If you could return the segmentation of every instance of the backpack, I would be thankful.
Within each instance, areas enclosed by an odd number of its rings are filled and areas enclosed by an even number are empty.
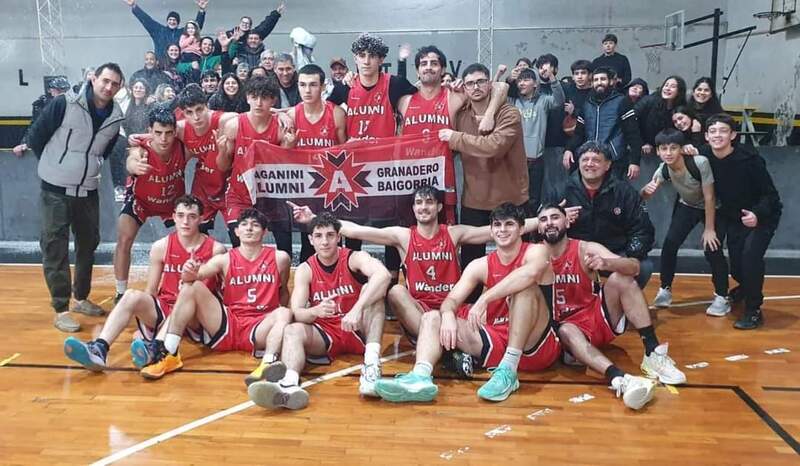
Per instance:
[[[682,155],[687,169],[692,178],[698,181],[701,181],[701,174],[699,169],[694,160],[694,156]],[[670,181],[670,177],[668,167],[666,164],[663,164],[661,170],[661,174],[664,181]]]

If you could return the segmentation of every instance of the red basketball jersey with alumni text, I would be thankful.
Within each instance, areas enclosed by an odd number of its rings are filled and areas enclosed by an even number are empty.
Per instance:
[[[347,105],[347,133],[349,138],[365,139],[389,137],[395,136],[396,130],[396,124],[389,96],[390,75],[380,72],[378,81],[375,86],[368,90],[362,86],[360,79],[354,79],[348,94]]]
[[[238,248],[230,249],[229,254],[229,264],[225,280],[223,295],[223,303],[232,312],[241,317],[259,316],[272,311],[279,306],[279,298],[280,278],[276,260],[276,251],[274,247],[263,246],[261,252],[255,259],[251,261],[244,257]]]
[[[206,210],[212,210],[206,201],[223,201],[228,173],[220,171],[217,167],[216,161],[218,153],[214,132],[218,131],[220,118],[224,112],[212,111],[209,128],[204,135],[198,135],[190,124],[186,123],[184,129],[184,143],[189,153],[198,158],[192,187],[192,193],[203,201]]]
[[[303,103],[299,103],[294,107],[295,115],[295,125],[297,132],[296,139],[297,141],[296,148],[324,148],[333,146],[338,143],[336,136],[336,125],[334,115],[334,110],[335,104],[323,100],[324,110],[320,120],[315,123],[311,123],[307,118],[304,112]]]
[[[412,95],[404,116],[403,122],[404,122],[402,131],[404,135],[413,134],[432,134],[438,137],[438,131],[441,129],[452,129],[451,125],[448,99],[449,93],[444,87],[438,95],[429,100],[425,99],[420,91]]]
[[[251,123],[247,113],[239,114],[238,123],[238,129],[233,149],[234,153],[229,184],[225,196],[226,212],[225,219],[227,223],[235,222],[242,210],[253,206],[246,186],[239,177],[242,172],[239,160],[243,158],[251,144],[255,141],[265,141],[274,145],[280,145],[277,117],[271,117],[267,127],[263,132],[257,132]]]
[[[449,91],[443,87],[438,95],[429,100],[425,99],[421,92],[414,93],[411,97],[403,119],[403,123],[402,135],[429,134],[438,139],[438,130],[443,129],[452,129],[449,108]],[[452,153],[449,149],[445,155],[445,187],[445,206],[456,206],[457,200],[454,161]],[[452,214],[453,224],[455,219]]]
[[[179,290],[181,282],[181,275],[184,263],[190,258],[191,254],[181,244],[177,233],[173,232],[167,236],[167,246],[164,258],[164,265],[160,285],[158,292],[158,297],[162,304],[166,304],[170,309],[174,306]],[[196,260],[201,263],[207,262],[213,255],[214,239],[208,236],[203,235],[205,239],[195,251],[194,255]],[[218,288],[218,278],[215,276],[202,281],[207,288],[213,292]]]
[[[147,162],[153,169],[145,175],[131,176],[129,182],[136,202],[142,209],[146,216],[153,216],[157,215],[170,217],[174,210],[175,200],[185,194],[184,170],[186,165],[183,143],[176,139],[173,145],[169,160],[163,161],[148,144],[143,146],[147,152]]]
[[[307,261],[312,273],[311,282],[309,288],[309,301],[312,307],[318,305],[325,299],[331,299],[337,304],[338,315],[334,318],[338,319],[349,311],[357,301],[361,291],[362,285],[353,275],[349,267],[349,258],[352,251],[341,246],[338,251],[338,260],[332,272],[328,272],[319,261],[316,254],[310,257]]]
[[[491,288],[501,281],[514,270],[522,265],[523,259],[529,243],[523,242],[517,255],[509,264],[502,264],[498,255],[497,250],[487,255],[487,262],[488,266],[486,288]],[[509,307],[506,299],[491,301],[487,307],[487,315],[486,320],[488,325],[493,325],[506,324],[508,320]]]
[[[407,254],[405,259],[406,277],[406,284],[412,297],[425,305],[430,309],[440,309],[442,302],[458,281],[460,277],[460,268],[458,260],[457,250],[449,233],[447,225],[439,225],[439,230],[432,238],[428,239],[422,236],[415,226],[410,227],[410,236]]]
[[[553,288],[553,303],[554,321],[561,322],[569,317],[585,310],[600,309],[602,305],[602,297],[592,278],[583,270],[580,254],[580,240],[574,239],[569,239],[567,249],[559,258],[551,258],[551,264],[555,277]]]

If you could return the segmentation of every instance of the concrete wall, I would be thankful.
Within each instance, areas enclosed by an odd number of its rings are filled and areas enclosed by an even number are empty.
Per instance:
[[[759,112],[774,113],[779,122],[778,128],[773,139],[774,144],[785,145],[791,129],[791,123],[797,113],[800,113],[800,93],[798,87],[800,80],[800,27],[769,35],[769,21],[764,19],[754,19],[753,13],[771,10],[772,0],[730,0],[725,16],[728,22],[728,28],[732,31],[753,25],[758,26],[747,42],[729,82],[723,100],[724,105],[755,105]],[[733,61],[745,41],[745,36],[728,39],[725,44],[726,56],[725,66],[720,68],[727,77],[733,66]]]
[[[562,74],[569,73],[569,63],[580,58],[593,58],[600,53],[600,40],[605,32],[615,32],[620,38],[619,50],[630,58],[634,75],[658,84],[667,74],[678,73],[690,79],[707,73],[710,47],[704,46],[681,52],[666,52],[659,48],[641,49],[642,45],[663,42],[663,15],[684,8],[688,18],[705,14],[716,5],[726,9],[727,0],[712,3],[671,0],[652,2],[601,0],[593,2],[577,1],[557,2],[496,0],[494,14],[494,64],[515,62],[518,56],[534,57],[550,51],[559,57]],[[267,43],[268,47],[280,50],[289,48],[288,31],[300,25],[319,36],[315,57],[322,63],[335,55],[349,56],[350,42],[364,30],[381,33],[392,48],[391,62],[398,45],[406,42],[416,47],[433,43],[438,45],[455,64],[462,59],[462,69],[477,58],[477,0],[372,0],[368,2],[293,0]],[[143,52],[152,47],[152,42],[124,3],[118,0],[63,0],[66,75],[73,81],[81,76],[83,68],[111,60],[119,61],[128,75],[141,67]],[[42,93],[43,67],[40,62],[35,2],[28,0],[4,0],[0,29],[0,95],[4,95],[0,116],[30,115],[30,102]],[[252,15],[258,22],[274,6],[271,1],[239,0],[211,0],[205,30],[210,33],[220,27],[231,28],[242,14]],[[195,16],[194,2],[188,0],[139,0],[141,7],[160,22],[171,9],[179,11],[184,21]],[[707,36],[710,29],[706,23],[688,28],[690,37]],[[18,69],[23,70],[28,86],[19,86]]]

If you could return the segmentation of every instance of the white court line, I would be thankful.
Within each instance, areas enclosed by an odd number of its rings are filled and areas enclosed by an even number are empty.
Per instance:
[[[109,465],[143,450],[197,428],[211,423],[230,415],[235,414],[254,406],[253,401],[247,401],[227,409],[189,423],[132,446],[92,463],[92,466],[102,466]],[[303,389],[332,379],[341,377],[361,369],[363,363],[350,367],[309,380],[300,385]],[[404,352],[381,358],[382,363],[399,359],[406,356],[414,354],[414,350]]]
[[[658,308],[654,306],[649,306],[649,309],[653,310],[658,309],[681,308],[695,306],[705,304],[709,304],[713,301],[709,300],[705,300],[703,301],[698,301],[673,304],[668,307],[664,308]],[[785,296],[779,296],[763,297],[764,301],[781,300],[787,300],[800,299],[800,295],[789,295]]]

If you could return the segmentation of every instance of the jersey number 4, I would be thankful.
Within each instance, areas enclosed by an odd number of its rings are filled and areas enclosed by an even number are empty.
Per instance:
[[[435,268],[432,264],[425,272],[425,273],[431,280],[435,281],[436,279],[436,273]]]

